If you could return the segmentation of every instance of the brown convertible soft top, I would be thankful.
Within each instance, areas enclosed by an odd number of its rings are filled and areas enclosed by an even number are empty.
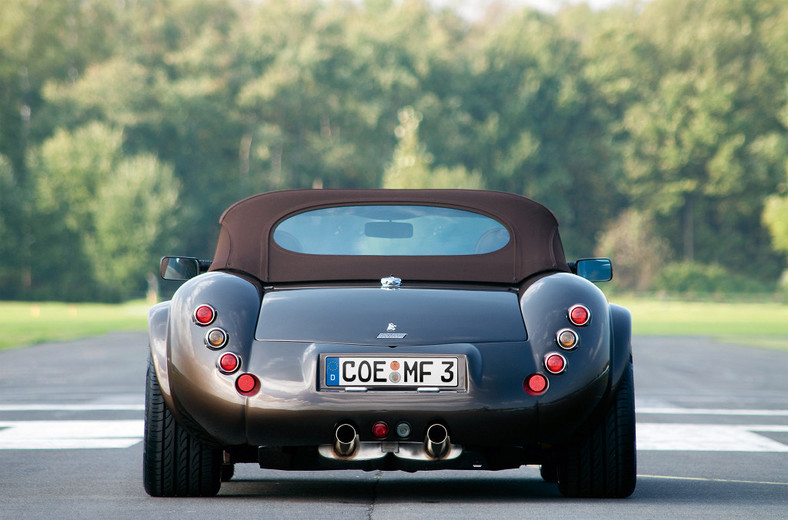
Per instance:
[[[558,222],[553,213],[543,206],[525,197],[501,192],[466,190],[293,190],[264,193],[247,198],[229,207],[220,219],[221,229],[215,255],[210,270],[227,270],[243,272],[265,283],[355,280],[375,280],[392,275],[407,281],[460,281],[486,283],[518,283],[534,274],[553,271],[569,271],[558,232]],[[365,205],[398,204],[439,206],[471,211],[489,216],[503,224],[510,233],[511,241],[501,249],[487,254],[455,256],[361,256],[301,254],[284,249],[273,242],[273,230],[285,218],[307,210],[334,206]]]

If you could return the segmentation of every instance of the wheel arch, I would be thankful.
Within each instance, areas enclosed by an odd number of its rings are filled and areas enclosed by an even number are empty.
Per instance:
[[[610,304],[611,338],[611,355],[610,359],[611,367],[611,389],[615,388],[619,385],[627,367],[632,361],[632,351],[631,340],[632,322],[630,310],[622,306],[614,304]]]
[[[171,301],[166,301],[155,305],[149,310],[148,319],[149,345],[151,358],[161,393],[168,407],[172,409],[173,405],[172,400],[172,395],[169,383],[167,355],[167,348],[169,333],[169,320],[171,308]]]

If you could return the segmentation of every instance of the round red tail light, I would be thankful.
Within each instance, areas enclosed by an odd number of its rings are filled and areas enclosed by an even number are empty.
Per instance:
[[[528,376],[524,382],[524,389],[528,394],[533,395],[539,395],[543,393],[547,390],[548,384],[547,378],[543,375],[538,373]]]
[[[566,366],[566,361],[564,357],[560,354],[556,353],[546,355],[544,363],[546,368],[550,373],[555,374],[560,374],[565,370]]]
[[[240,365],[240,360],[236,354],[232,353],[225,353],[219,358],[218,363],[219,370],[224,373],[229,374],[233,373],[239,369]]]
[[[372,433],[375,438],[381,439],[386,438],[389,434],[389,427],[387,423],[383,421],[378,421],[373,425],[372,429]]]
[[[216,317],[216,311],[212,306],[205,304],[199,306],[194,310],[193,317],[194,322],[202,326],[206,326],[210,324],[214,321]]]
[[[258,391],[260,387],[260,383],[257,377],[251,374],[246,373],[239,376],[236,381],[236,388],[240,394],[247,396],[254,395]]]
[[[577,304],[570,307],[568,313],[569,321],[576,326],[585,326],[590,322],[591,314],[589,309],[583,305]]]

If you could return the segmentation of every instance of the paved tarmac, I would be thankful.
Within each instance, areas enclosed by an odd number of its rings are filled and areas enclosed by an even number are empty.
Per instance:
[[[179,518],[199,519],[290,518],[306,519],[511,518],[788,518],[788,352],[721,344],[705,338],[636,338],[634,347],[638,424],[638,487],[631,498],[623,500],[568,500],[561,497],[553,485],[543,483],[535,466],[497,472],[440,471],[411,474],[399,472],[286,472],[262,470],[253,465],[239,465],[234,480],[223,485],[219,497],[204,499],[156,499],[146,496],[141,484],[141,442],[147,341],[144,333],[120,333],[73,342],[49,344],[0,352],[0,520],[34,519]]]

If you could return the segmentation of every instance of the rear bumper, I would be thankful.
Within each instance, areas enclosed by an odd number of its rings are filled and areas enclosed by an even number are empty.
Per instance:
[[[477,448],[534,446],[559,443],[571,436],[587,419],[602,400],[608,388],[608,359],[572,366],[571,371],[555,376],[547,375],[551,385],[543,395],[533,396],[524,391],[523,382],[527,375],[543,371],[541,356],[535,355],[527,342],[440,345],[427,347],[397,347],[397,354],[449,354],[462,356],[467,362],[467,376],[461,389],[435,392],[395,391],[388,390],[359,392],[328,390],[321,387],[320,354],[339,354],[370,353],[370,346],[254,341],[248,353],[239,353],[245,361],[240,372],[255,374],[260,380],[260,391],[251,397],[242,397],[235,389],[234,382],[238,374],[224,375],[215,369],[215,353],[200,348],[181,358],[174,352],[169,375],[176,415],[186,418],[185,425],[193,425],[222,446],[243,445],[277,447],[314,447],[332,444],[335,430],[339,424],[350,423],[356,428],[361,442],[380,441],[372,436],[372,425],[383,420],[392,428],[392,435],[385,441],[422,442],[429,426],[437,422],[447,427],[452,441],[468,450]],[[412,434],[398,438],[393,430],[400,422],[408,422]]]

